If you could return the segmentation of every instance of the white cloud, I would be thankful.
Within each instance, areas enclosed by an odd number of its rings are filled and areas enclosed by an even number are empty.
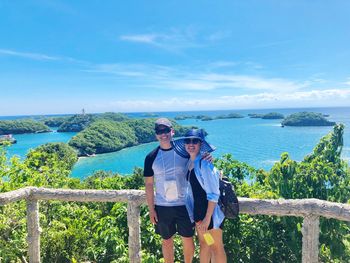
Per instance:
[[[347,78],[349,79],[345,82],[344,83],[345,85],[349,85],[350,87],[350,78]]]
[[[197,68],[193,67],[191,68],[169,67],[147,64],[131,64],[127,65],[121,64],[105,64],[97,65],[89,71],[94,72],[112,74],[126,77],[131,76],[135,77],[133,81],[139,79],[140,86],[149,87],[157,87],[161,89],[196,91],[203,91],[219,89],[224,89],[261,90],[279,92],[279,91],[290,92],[302,89],[311,84],[311,82],[298,82],[280,78],[268,78],[257,76],[242,75],[230,73],[216,73],[218,68],[213,67],[214,62],[207,65],[201,65]],[[220,66],[233,65],[233,62],[216,62]],[[201,73],[206,71],[210,71],[207,73]]]
[[[21,52],[5,49],[0,49],[0,55],[14,56],[19,57],[31,59],[38,60],[57,60],[61,59],[59,57],[49,56],[44,54],[34,53],[25,52]]]
[[[233,67],[239,65],[239,62],[229,61],[217,61],[215,62],[210,63],[209,62],[208,67],[215,69],[216,68],[222,68]]]
[[[170,51],[178,51],[191,48],[196,48],[206,46],[223,39],[229,37],[231,33],[228,31],[219,31],[209,34],[210,35],[200,34],[195,28],[189,27],[182,30],[174,28],[167,32],[159,33],[154,32],[146,34],[128,34],[119,36],[119,40],[149,45],[160,48]]]
[[[166,98],[162,99],[158,98],[153,100],[121,100],[113,101],[107,104],[96,105],[98,111],[103,111],[111,108],[115,111],[130,111],[131,108],[134,112],[143,111],[154,111],[195,110],[235,109],[252,108],[269,108],[284,107],[287,105],[290,107],[307,106],[311,107],[324,106],[337,106],[337,104],[333,104],[333,102],[339,103],[340,102],[345,103],[350,100],[350,89],[343,90],[337,89],[330,89],[328,90],[315,90],[307,92],[281,93],[261,93],[253,95],[224,96],[216,97],[209,99],[173,97],[174,98]]]
[[[276,41],[264,43],[258,44],[252,47],[253,48],[265,48],[277,46],[284,45],[289,43],[293,41],[290,39],[286,40]]]
[[[151,44],[156,44],[155,41],[157,37],[156,35],[152,34],[146,34],[142,35],[126,35],[120,36],[120,39],[124,41],[137,42]]]
[[[52,62],[58,61],[62,61],[71,63],[75,63],[87,66],[91,64],[89,62],[72,58],[71,57],[59,56],[53,56],[40,53],[26,52],[17,51],[13,50],[5,49],[0,49],[0,55],[17,57],[27,59]]]
[[[185,49],[197,47],[200,47],[201,45],[195,41],[194,37],[191,32],[172,31],[174,32],[167,33],[161,34],[163,33],[138,34],[130,35],[123,35],[118,38],[123,41],[133,42],[138,43],[145,44],[157,47],[166,50],[176,52]]]
[[[216,31],[218,32],[211,33],[208,37],[209,40],[212,41],[218,41],[223,39],[228,38],[232,35],[231,31]]]

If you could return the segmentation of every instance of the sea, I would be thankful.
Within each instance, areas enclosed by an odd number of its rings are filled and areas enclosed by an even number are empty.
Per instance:
[[[269,170],[280,157],[283,152],[288,152],[291,159],[301,161],[306,155],[310,154],[321,138],[332,131],[332,127],[280,127],[281,120],[270,120],[249,118],[247,114],[254,113],[263,114],[271,112],[281,113],[286,116],[293,113],[302,111],[317,112],[328,115],[328,120],[345,124],[344,143],[342,158],[350,163],[350,107],[343,107],[339,108],[310,108],[276,109],[231,110],[211,111],[171,112],[135,113],[125,113],[132,118],[145,118],[145,116],[173,118],[180,115],[204,115],[214,117],[220,115],[232,113],[238,113],[246,117],[237,119],[220,119],[208,121],[203,121],[196,119],[188,119],[177,122],[182,125],[193,125],[206,130],[208,134],[206,140],[216,147],[216,151],[212,153],[215,158],[219,158],[226,154],[232,154],[233,158],[239,161],[244,162],[254,167]],[[84,179],[98,170],[110,171],[124,175],[132,174],[135,167],[143,167],[145,156],[159,144],[154,142],[124,149],[117,152],[102,154],[96,156],[79,158],[72,171],[71,176],[77,178]],[[43,144],[50,142],[67,142],[77,133],[57,133],[57,128],[53,128],[53,132],[47,133],[14,135],[18,143],[7,148],[8,158],[17,155],[23,160],[29,150]],[[43,117],[42,116],[0,116],[0,120],[17,119],[28,117],[35,118]]]

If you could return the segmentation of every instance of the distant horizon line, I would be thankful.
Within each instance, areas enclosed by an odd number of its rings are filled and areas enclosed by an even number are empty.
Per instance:
[[[238,111],[259,110],[276,110],[297,109],[313,109],[328,108],[332,109],[339,108],[350,108],[350,106],[313,106],[311,107],[289,107],[279,108],[281,107],[275,108],[252,108],[230,109],[213,109],[191,110],[169,111],[139,111],[131,112],[113,111],[95,112],[89,113],[91,112],[85,112],[85,114],[101,114],[109,112],[116,113],[130,114],[147,113],[166,113],[187,112],[193,112],[214,111]],[[29,114],[7,115],[0,115],[0,117],[21,117],[42,116],[54,116],[73,115],[80,114],[81,112],[79,113],[63,113],[33,114]],[[82,110],[84,109],[83,107]]]

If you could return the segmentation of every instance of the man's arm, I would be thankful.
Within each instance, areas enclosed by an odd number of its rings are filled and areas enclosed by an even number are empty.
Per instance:
[[[149,214],[152,224],[156,224],[158,221],[157,214],[155,210],[154,203],[154,177],[152,176],[148,176],[150,177],[145,177],[145,182],[146,198],[149,210]]]

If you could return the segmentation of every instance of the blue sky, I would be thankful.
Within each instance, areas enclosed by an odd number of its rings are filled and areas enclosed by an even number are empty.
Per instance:
[[[295,107],[350,106],[350,1],[271,0],[207,1],[154,0],[150,1],[42,0],[0,0],[0,115],[75,113],[84,108],[88,112],[105,112],[166,111]]]

